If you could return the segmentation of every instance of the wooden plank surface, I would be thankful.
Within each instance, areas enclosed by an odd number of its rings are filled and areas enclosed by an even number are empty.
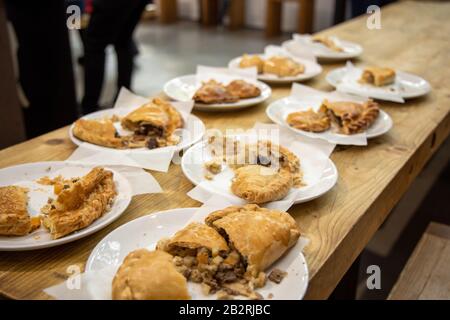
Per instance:
[[[431,223],[422,237],[418,244],[389,296],[389,300],[415,300],[442,299],[446,300],[450,299],[450,227],[448,226],[436,223]]]
[[[381,107],[393,117],[394,127],[388,134],[370,141],[368,147],[338,147],[331,156],[340,174],[337,186],[324,196],[311,202],[294,206],[289,211],[299,224],[302,231],[312,241],[305,251],[310,273],[310,282],[306,298],[313,299],[327,298],[339,281],[431,156],[448,136],[450,131],[450,89],[448,85],[450,71],[447,67],[450,49],[448,38],[450,31],[450,3],[401,2],[382,8],[382,30],[367,30],[365,17],[350,21],[323,32],[362,44],[365,51],[358,63],[388,66],[420,75],[430,81],[434,91],[426,97],[412,100],[403,105],[382,102]],[[198,206],[199,204],[185,195],[192,185],[183,175],[179,166],[172,164],[168,173],[152,173],[164,189],[164,193],[136,196],[122,217],[102,231],[88,237],[60,247],[29,252],[0,253],[0,293],[12,298],[48,298],[41,289],[63,281],[67,276],[66,270],[69,265],[76,264],[83,266],[92,248],[108,233],[119,226],[142,215],[173,208]],[[64,128],[0,152],[0,167],[29,162],[66,159],[75,148],[68,138],[67,128]],[[266,104],[289,94],[289,86],[275,86],[269,102],[249,109],[231,113],[207,113],[195,112],[205,123],[208,128],[251,128],[256,121],[270,122],[265,113]],[[331,90],[324,78],[328,71],[343,64],[324,65],[324,73],[306,84],[318,89]]]

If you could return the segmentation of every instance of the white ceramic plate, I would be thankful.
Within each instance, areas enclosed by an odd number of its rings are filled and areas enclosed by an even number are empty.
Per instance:
[[[401,97],[404,99],[409,99],[419,97],[427,94],[431,91],[431,87],[429,83],[424,79],[416,75],[396,70],[396,83],[399,88]],[[340,83],[347,72],[347,67],[341,67],[343,68],[338,68],[331,71],[327,74],[326,79],[329,84],[335,87],[337,87]],[[382,99],[375,96],[370,95],[370,87],[367,89],[361,92],[361,95],[370,97],[378,99]],[[377,88],[378,91],[381,88]]]
[[[255,98],[241,99],[237,102],[233,103],[207,104],[199,103],[195,103],[195,109],[202,111],[231,111],[249,107],[263,102],[271,96],[271,88],[263,82],[249,79],[244,80],[258,87],[261,91],[261,95]],[[185,75],[168,81],[164,86],[164,91],[167,96],[176,101],[190,101],[193,93],[197,90],[196,79],[196,75]]]
[[[28,197],[29,195],[28,210],[31,216],[39,215],[40,209],[46,204],[49,197],[55,197],[53,190],[53,186],[46,186],[36,183],[35,180],[45,176],[54,177],[60,174],[64,177],[68,178],[73,177],[79,177],[89,172],[94,166],[73,164],[64,162],[38,162],[5,168],[0,170],[0,186],[15,185],[26,187],[29,189]],[[132,197],[132,189],[127,179],[117,172],[112,169],[105,167],[114,173],[114,181],[118,192],[111,210],[95,221],[88,227],[56,240],[52,240],[48,231],[42,226],[37,230],[26,236],[16,237],[10,237],[0,236],[0,250],[7,251],[18,251],[29,250],[52,247],[70,242],[87,236],[105,227],[117,219],[127,209]]]
[[[313,78],[318,75],[322,72],[322,67],[317,63],[313,61],[308,60],[294,57],[290,57],[295,61],[304,65],[305,65],[305,72],[296,76],[290,77],[279,77],[273,74],[259,74],[257,79],[270,83],[277,83],[284,84],[288,83],[305,81]],[[228,65],[231,68],[239,68],[239,64],[243,56],[232,59]],[[263,54],[256,54],[264,59],[267,57]],[[254,53],[250,55],[255,55]]]
[[[329,158],[327,164],[319,181],[315,183],[308,183],[308,169],[313,167],[315,163],[310,163],[303,158],[300,166],[304,174],[304,178],[307,185],[301,188],[295,203],[296,204],[309,201],[321,196],[327,192],[336,184],[338,177],[338,172],[333,162]],[[205,162],[212,160],[212,157],[205,147],[206,142],[199,142],[193,146],[183,155],[181,165],[184,174],[195,186],[206,180],[204,177],[205,172],[204,165]],[[230,189],[231,181],[234,176],[233,172],[228,166],[224,166],[222,172],[216,175],[212,181],[215,188],[214,190],[208,190],[208,192],[226,196],[232,194]]]
[[[267,116],[274,122],[280,125],[288,128],[295,132],[312,138],[320,138],[326,140],[335,140],[332,138],[337,138],[344,135],[333,132],[330,130],[320,133],[309,132],[293,128],[287,124],[285,120],[290,113],[305,110],[320,104],[322,100],[308,100],[308,98],[301,99],[290,96],[275,101],[268,106],[266,110]],[[368,139],[377,137],[383,135],[391,129],[393,124],[391,117],[384,111],[380,110],[378,118],[366,132],[366,136]]]
[[[340,40],[339,45],[343,48],[344,52],[338,52],[334,51],[319,43],[315,43],[311,42],[311,48],[313,53],[316,57],[322,61],[334,61],[345,60],[355,58],[359,56],[363,53],[363,48],[359,45],[355,43],[348,41]],[[295,53],[290,48],[295,44],[295,40],[287,40],[281,46],[290,52]]]
[[[176,150],[184,149],[197,142],[201,139],[205,131],[205,127],[202,121],[197,117],[191,114],[185,119],[185,123],[180,135],[181,139],[180,143],[175,146]],[[69,135],[72,141],[77,145],[83,144],[90,149],[98,151],[110,151],[120,153],[144,153],[149,156],[153,153],[161,152],[164,149],[170,147],[166,147],[154,149],[141,148],[131,149],[116,149],[100,146],[83,141],[77,138],[73,134],[73,128],[74,124],[73,123],[69,130]],[[109,118],[114,115],[121,116],[125,116],[137,108],[134,107],[130,108],[112,108],[95,112],[84,116],[83,119],[90,119],[88,120]],[[126,130],[121,127],[120,122],[113,123],[120,135],[131,134],[131,132]]]
[[[105,268],[112,267],[118,267],[129,252],[141,248],[146,248],[152,251],[160,239],[171,236],[186,225],[198,208],[183,208],[164,211],[141,217],[130,222],[114,230],[98,243],[91,253],[86,264],[86,271],[98,271]],[[309,276],[306,261],[300,249],[300,241],[272,266],[267,271],[277,268],[288,272],[286,278],[279,284],[275,284],[268,280],[264,288],[258,290],[266,299],[270,292],[274,295],[272,299],[284,299],[297,300],[302,298],[306,291]],[[188,289],[193,299],[216,299],[214,295],[204,296],[199,285],[188,281]]]

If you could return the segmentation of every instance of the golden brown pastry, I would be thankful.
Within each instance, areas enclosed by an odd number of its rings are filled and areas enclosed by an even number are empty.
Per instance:
[[[377,103],[372,100],[369,100],[363,103],[347,102],[343,101],[335,102],[329,102],[328,100],[324,100],[320,108],[321,112],[325,112],[330,116],[331,120],[341,133],[349,135],[364,131],[374,123],[379,114],[379,108]]]
[[[142,147],[142,143],[150,149],[161,147],[178,143],[178,139],[174,135],[175,130],[183,127],[183,119],[180,113],[168,102],[158,98],[154,98],[152,101],[142,106],[130,113],[122,119],[121,124],[123,128],[135,132],[132,137],[127,139],[128,144],[131,148],[135,143],[137,147]]]
[[[194,95],[193,100],[197,102],[206,104],[221,103],[233,103],[239,101],[239,96],[231,94],[223,84],[218,82],[214,80],[210,80],[206,82],[203,82],[202,86],[198,89]]]
[[[358,82],[365,84],[370,84],[378,87],[388,85],[394,83],[396,75],[395,70],[390,68],[370,67],[366,67],[363,72]]]
[[[289,77],[296,76],[305,72],[305,67],[303,64],[295,62],[294,60],[288,57],[275,56],[266,60],[263,67],[263,73],[274,74],[280,77]]]
[[[240,99],[244,99],[257,97],[261,95],[261,90],[256,86],[250,83],[243,80],[234,80],[227,85],[226,88],[229,93],[234,96],[238,96]]]
[[[86,175],[59,193],[56,199],[51,199],[48,204],[40,210],[44,214],[43,223],[49,230],[53,239],[57,239],[76,231],[87,227],[109,210],[116,196],[116,190],[112,172],[98,167],[93,169]]]
[[[163,251],[149,251],[145,249],[139,249],[128,254],[114,277],[112,284],[112,300],[189,300],[190,296],[187,289],[187,282],[181,273],[178,272],[173,264],[171,255]]]
[[[120,138],[112,121],[108,120],[95,120],[79,119],[74,123],[73,132],[74,136],[83,141],[84,141],[101,146],[113,148],[123,148],[124,146],[122,139]]]
[[[295,244],[300,236],[300,231],[295,221],[288,213],[280,211],[261,208],[256,205],[247,205],[243,206],[233,206],[211,213],[205,220],[206,224],[217,229],[228,241],[232,246],[243,258],[246,263],[246,274],[255,277],[277,260],[291,247]]]
[[[264,60],[258,55],[252,55],[244,54],[240,61],[239,66],[241,68],[245,68],[256,67],[259,74],[263,72]]]
[[[322,44],[332,51],[341,52],[343,51],[343,48],[342,48],[336,44],[336,43],[332,38],[325,36],[321,36],[317,35],[312,37],[312,41],[317,43],[321,43]]]
[[[304,111],[300,111],[291,113],[287,116],[286,121],[288,125],[294,128],[310,132],[322,132],[328,130],[330,127],[330,120],[326,113],[322,112],[316,112],[311,109]]]
[[[25,188],[17,186],[7,186],[3,187],[0,187],[0,235],[11,236],[21,236],[26,235],[40,227],[40,218],[36,217],[30,218],[27,208],[28,198],[27,194],[28,190]]]
[[[259,204],[279,200],[285,197],[293,185],[293,179],[292,175],[288,170],[282,169],[278,169],[257,165],[246,165],[235,170],[235,175],[232,181],[231,190],[237,196],[244,199],[250,203],[254,203]]]

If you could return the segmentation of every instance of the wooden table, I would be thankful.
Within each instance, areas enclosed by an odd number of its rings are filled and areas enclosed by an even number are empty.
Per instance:
[[[367,30],[364,16],[323,32],[363,44],[364,51],[361,63],[384,65],[415,73],[429,80],[433,88],[432,93],[426,97],[409,101],[404,105],[383,102],[381,107],[393,117],[394,127],[388,134],[370,141],[367,147],[339,147],[331,156],[339,172],[338,186],[319,199],[292,207],[289,211],[295,218],[304,234],[311,239],[311,244],[306,248],[305,253],[310,272],[310,283],[306,298],[311,299],[327,298],[411,183],[420,172],[428,160],[450,133],[450,90],[448,83],[450,72],[448,67],[450,44],[447,37],[450,32],[450,3],[439,3],[402,2],[382,8],[382,30]],[[193,186],[183,175],[178,165],[171,165],[168,173],[152,173],[164,189],[164,193],[136,196],[122,217],[112,224],[94,235],[59,247],[30,252],[0,253],[0,293],[11,298],[48,298],[41,290],[67,279],[66,267],[73,264],[83,265],[94,246],[107,234],[119,226],[140,216],[167,209],[201,205],[185,195]],[[66,159],[76,147],[69,141],[67,128],[63,128],[40,137],[4,150],[0,151],[0,167],[30,162]],[[269,102],[240,112],[218,114],[195,112],[205,123],[208,128],[251,128],[256,121],[269,122],[265,114],[266,104],[289,94],[289,87],[274,87],[273,96]],[[332,89],[324,80],[325,73],[342,64],[325,65],[323,74],[307,84],[322,90]]]

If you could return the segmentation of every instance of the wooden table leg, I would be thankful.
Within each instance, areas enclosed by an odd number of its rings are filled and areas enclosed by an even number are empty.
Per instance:
[[[282,3],[278,0],[267,0],[266,13],[266,24],[265,33],[266,37],[272,37],[281,34],[281,21],[282,7]]]
[[[314,10],[315,0],[301,0],[299,1],[300,7],[299,5],[298,24],[298,31],[300,34],[307,33],[312,33],[313,27],[314,14]]]
[[[218,22],[218,0],[200,0],[201,16],[201,23],[206,26],[216,25]]]
[[[160,0],[159,3],[159,19],[161,23],[172,23],[176,21],[178,16],[177,7],[177,0]]]
[[[229,24],[230,29],[238,29],[243,27],[244,26],[245,16],[245,0],[231,0],[230,5],[229,12],[230,22],[230,26]]]

